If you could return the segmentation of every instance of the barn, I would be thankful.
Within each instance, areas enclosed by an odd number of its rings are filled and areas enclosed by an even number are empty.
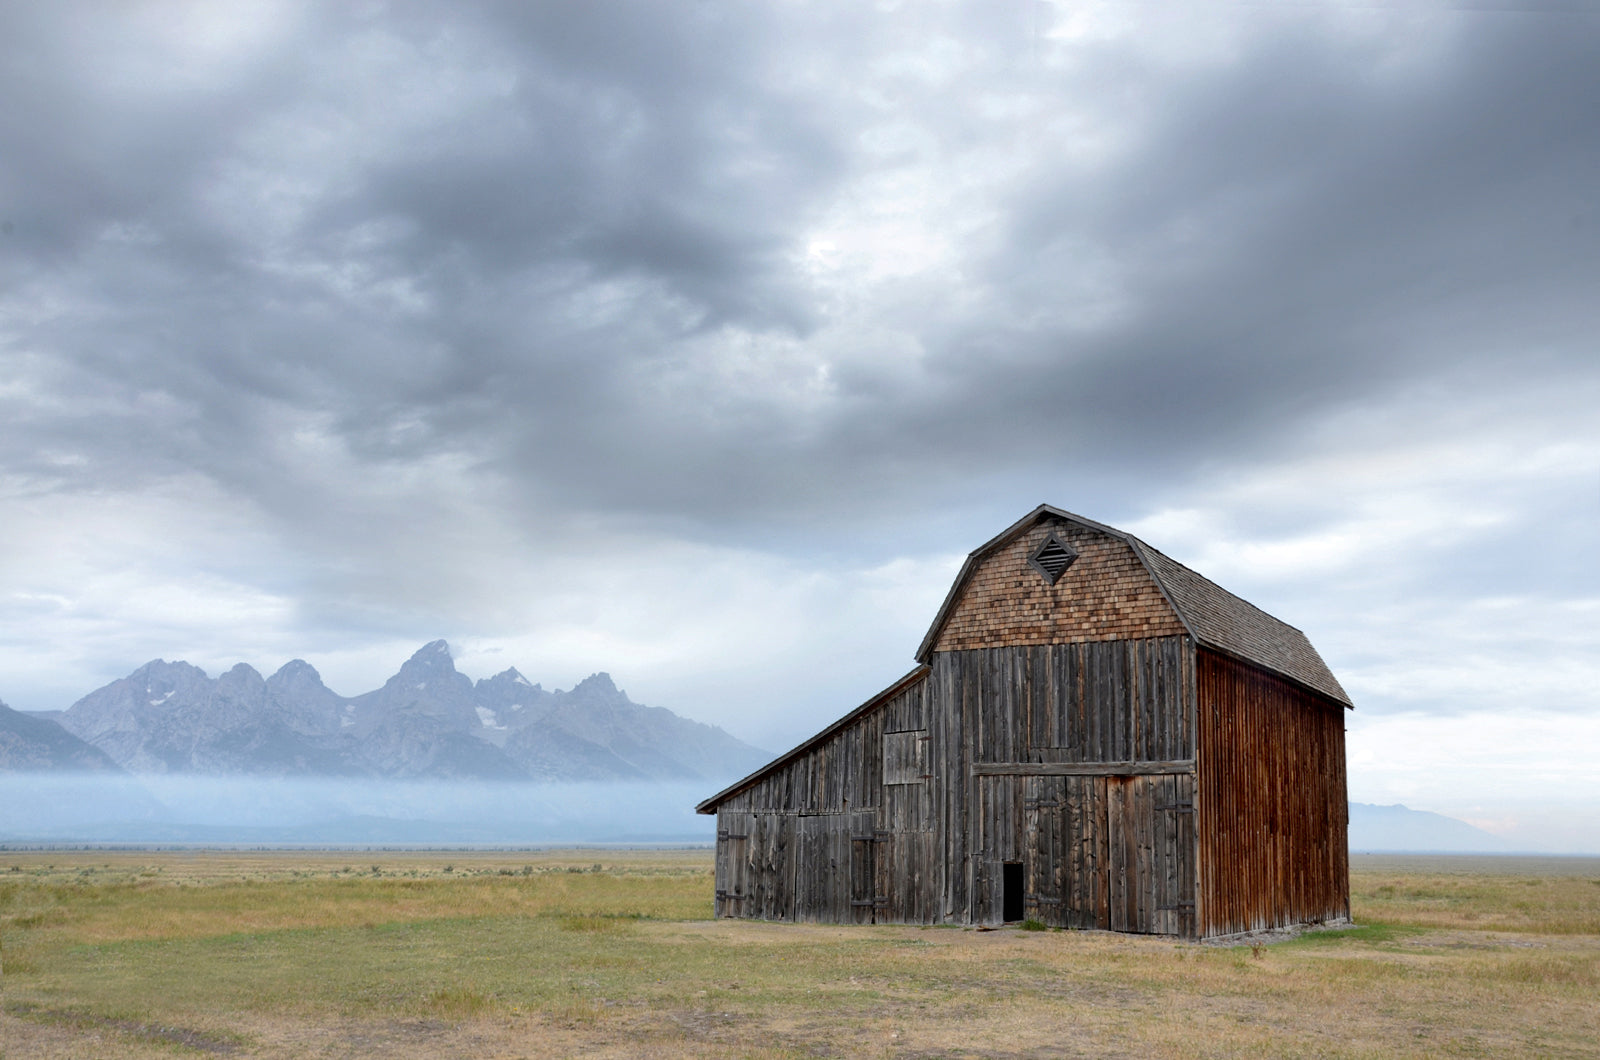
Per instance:
[[[790,921],[991,924],[1034,918],[1048,925],[1206,938],[1349,917],[1344,713],[1350,699],[1303,633],[1242,600],[1127,533],[1044,504],[969,555],[916,654],[917,668],[805,742],[696,807],[717,817],[715,908],[718,916]]]

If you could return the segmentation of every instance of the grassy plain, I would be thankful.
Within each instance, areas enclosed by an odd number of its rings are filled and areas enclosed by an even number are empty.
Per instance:
[[[1536,873],[1502,860],[1353,858],[1354,929],[1307,934],[1292,941],[1229,948],[1084,932],[756,924],[712,921],[709,851],[445,853],[0,851],[0,1058],[190,1056],[327,1058],[369,1056],[868,1057],[1600,1056],[1600,860],[1554,862]]]

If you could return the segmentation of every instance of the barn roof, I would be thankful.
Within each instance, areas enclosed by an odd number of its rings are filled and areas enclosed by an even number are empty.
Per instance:
[[[1304,633],[1227,591],[1130,534],[1049,505],[1042,505],[969,555],[918,650],[916,659],[926,665],[947,621],[977,567],[994,552],[1043,519],[1069,521],[1127,543],[1159,587],[1190,636],[1201,645],[1258,666],[1348,707],[1351,701]]]
[[[934,645],[970,578],[984,559],[1044,518],[1069,521],[1126,542],[1150,574],[1192,638],[1200,645],[1263,668],[1347,707],[1353,704],[1303,632],[1277,619],[1127,533],[1049,505],[1042,505],[969,555],[916,654],[919,666],[809,739],[697,805],[696,813],[713,814],[721,802],[755,783],[774,770],[804,754],[840,730],[927,676]]]

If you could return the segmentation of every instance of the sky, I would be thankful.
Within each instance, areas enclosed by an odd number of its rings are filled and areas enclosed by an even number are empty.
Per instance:
[[[635,700],[713,723],[774,752],[794,744],[903,674],[965,554],[1042,502],[1127,530],[1307,633],[1348,691],[1350,797],[1448,813],[1538,849],[1600,851],[1600,354],[1600,13],[1581,2],[985,3],[0,4],[0,509],[0,699],[19,709],[56,710],[153,658],[271,670],[303,657],[345,696],[376,688],[422,643],[443,637],[473,679],[513,667],[551,688],[606,670]]]

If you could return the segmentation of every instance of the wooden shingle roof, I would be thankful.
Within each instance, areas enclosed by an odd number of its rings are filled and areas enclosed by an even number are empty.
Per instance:
[[[919,662],[927,663],[946,623],[977,567],[995,551],[1043,519],[1068,521],[1126,542],[1163,593],[1194,642],[1267,670],[1349,708],[1351,701],[1304,633],[1243,600],[1130,534],[1048,505],[1042,505],[969,555],[916,654]]]
[[[1128,534],[1129,542],[1166,594],[1180,618],[1198,643],[1267,669],[1346,706],[1353,706],[1348,696],[1303,632],[1277,619]]]

